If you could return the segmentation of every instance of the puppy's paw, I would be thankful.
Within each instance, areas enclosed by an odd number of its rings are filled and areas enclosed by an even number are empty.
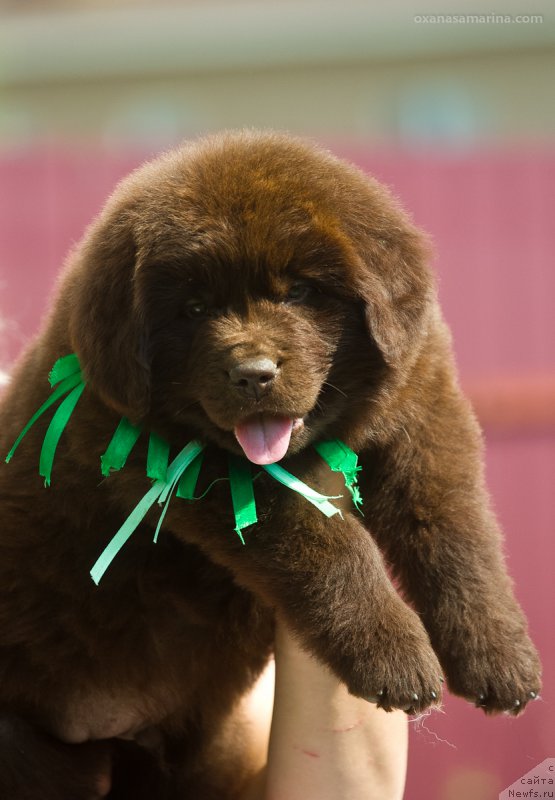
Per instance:
[[[386,678],[387,687],[379,690],[375,695],[370,695],[364,699],[387,711],[399,709],[410,715],[419,713],[435,705],[439,705],[441,700],[441,677],[427,679],[415,664],[409,667],[402,676],[390,676]],[[419,692],[413,690],[415,686],[419,686]]]
[[[361,696],[387,711],[400,709],[409,714],[418,713],[434,705],[440,705],[443,679],[440,665],[422,625],[416,614],[400,601],[393,606],[388,615],[381,615],[381,624],[370,641],[363,663],[356,664],[355,678],[346,681],[351,693]]]
[[[0,749],[5,760],[0,762],[0,797],[12,800],[27,800],[46,797],[50,800],[101,800],[110,793],[112,765],[112,742],[97,741],[80,744],[67,744],[56,739],[19,716],[0,715]]]
[[[521,633],[511,636],[502,636],[490,634],[490,639],[485,646],[475,642],[467,646],[466,650],[458,660],[449,660],[445,667],[449,687],[452,692],[464,697],[489,714],[505,712],[515,715],[520,714],[529,702],[538,698],[541,687],[541,668],[538,655],[533,645],[526,635]]]

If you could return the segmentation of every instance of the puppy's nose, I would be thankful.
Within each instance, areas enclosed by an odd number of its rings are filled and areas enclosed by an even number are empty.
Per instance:
[[[232,385],[237,389],[243,393],[258,400],[271,389],[273,383],[278,373],[278,365],[268,358],[253,358],[244,360],[231,369],[229,374]]]

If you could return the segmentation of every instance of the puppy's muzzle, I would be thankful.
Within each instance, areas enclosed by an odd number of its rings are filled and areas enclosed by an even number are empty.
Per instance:
[[[279,366],[269,358],[259,357],[244,360],[232,368],[229,372],[229,376],[231,384],[236,391],[245,396],[257,400],[259,400],[271,390],[279,371]]]

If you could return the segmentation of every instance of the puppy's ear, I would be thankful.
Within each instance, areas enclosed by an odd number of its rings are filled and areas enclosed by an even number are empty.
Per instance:
[[[80,361],[86,380],[108,406],[135,421],[146,415],[150,404],[150,367],[148,355],[148,335],[136,296],[135,283],[137,248],[129,215],[123,210],[107,211],[92,225],[74,256],[74,264],[69,276],[69,284],[67,292],[70,342]]]
[[[430,249],[426,240],[418,231],[410,227],[404,230],[397,230],[393,237],[374,239],[365,247],[360,259],[365,263],[357,270],[358,291],[366,306],[366,320],[370,333],[388,364],[394,365],[420,350],[419,346],[427,333],[435,296],[435,288],[433,276],[427,265],[430,257]]]

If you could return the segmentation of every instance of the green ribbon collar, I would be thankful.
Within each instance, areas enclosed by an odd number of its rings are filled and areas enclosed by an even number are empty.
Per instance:
[[[205,445],[193,439],[170,461],[170,444],[152,431],[149,435],[146,474],[153,484],[126,519],[91,569],[91,577],[97,585],[113,560],[156,502],[162,507],[154,535],[156,542],[171,500],[173,496],[188,500],[200,500],[213,487],[214,482],[199,496],[195,495],[197,482],[204,456]],[[39,474],[44,478],[46,487],[50,485],[56,448],[63,432],[86,386],[77,356],[73,354],[60,358],[54,365],[48,378],[53,392],[26,424],[6,457],[6,462],[10,461],[26,433],[45,412],[60,401],[48,427],[42,445],[39,460]],[[228,477],[235,520],[235,531],[244,545],[243,530],[258,521],[253,483],[252,465],[245,457],[228,454]],[[342,473],[356,509],[361,513],[362,500],[357,482],[357,455],[338,439],[316,443],[315,449],[333,471]],[[144,429],[122,417],[101,459],[101,474],[106,477],[122,468]],[[275,462],[261,467],[265,472],[285,486],[301,495],[327,517],[342,513],[331,501],[342,496],[323,496]]]

